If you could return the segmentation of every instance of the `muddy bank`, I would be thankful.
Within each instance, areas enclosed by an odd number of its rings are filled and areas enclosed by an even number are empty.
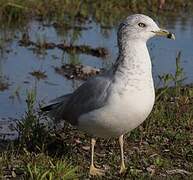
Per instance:
[[[0,140],[8,140],[6,139],[12,140],[16,139],[18,137],[18,133],[16,129],[16,125],[18,120],[17,119],[9,118],[0,118]],[[1,142],[0,145],[1,147]]]
[[[70,44],[70,45],[63,43],[55,44],[57,43],[49,42],[40,42],[42,43],[34,42],[32,41],[27,34],[23,34],[22,39],[18,41],[19,45],[25,47],[36,48],[40,50],[41,49],[52,49],[57,48],[62,50],[68,53],[72,53],[77,54],[81,53],[90,55],[103,58],[107,57],[108,53],[108,50],[105,48],[101,47],[95,48],[90,47],[92,46],[86,45],[74,45]]]
[[[66,64],[59,67],[55,67],[55,72],[69,79],[70,79],[87,80],[89,77],[94,76],[102,72],[102,69],[100,69],[89,66],[79,64],[77,65],[70,64]]]

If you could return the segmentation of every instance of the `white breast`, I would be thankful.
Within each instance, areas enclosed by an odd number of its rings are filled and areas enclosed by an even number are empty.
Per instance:
[[[105,137],[103,138],[112,137],[116,137],[126,133],[130,131],[135,128],[143,122],[151,112],[154,102],[154,90],[149,88],[142,91],[135,91],[129,90],[121,94],[116,93],[110,98],[108,103],[105,107],[95,110],[83,115],[79,119],[79,128],[84,131],[94,136]]]

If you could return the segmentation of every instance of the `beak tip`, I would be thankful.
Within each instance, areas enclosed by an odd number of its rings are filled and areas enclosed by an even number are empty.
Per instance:
[[[167,38],[175,40],[176,39],[174,34],[173,33],[169,33],[167,36]]]

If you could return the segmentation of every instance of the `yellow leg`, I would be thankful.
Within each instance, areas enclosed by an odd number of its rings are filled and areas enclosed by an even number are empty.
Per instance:
[[[105,171],[100,169],[97,169],[94,165],[94,147],[96,143],[96,141],[93,137],[91,140],[91,159],[90,172],[89,170],[90,175],[96,176],[100,176],[104,175]]]
[[[123,141],[123,136],[122,134],[119,138],[119,141],[121,153],[121,163],[120,174],[124,173],[126,170],[125,164],[124,161],[124,154],[123,147],[124,139]]]

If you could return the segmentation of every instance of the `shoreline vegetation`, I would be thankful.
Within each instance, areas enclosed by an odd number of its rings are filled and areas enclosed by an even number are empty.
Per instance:
[[[156,90],[156,102],[152,113],[144,123],[129,134],[125,136],[125,159],[128,169],[123,176],[119,176],[117,165],[120,159],[118,149],[114,140],[99,140],[96,146],[96,161],[102,168],[107,170],[105,179],[193,179],[193,85],[183,86],[185,76],[180,65],[181,52],[177,54],[176,61],[176,73],[172,74],[159,75],[160,83],[162,88]],[[48,128],[41,120],[45,120],[42,114],[37,112],[36,92],[33,90],[27,93],[26,102],[27,107],[25,115],[16,123],[15,129],[19,136],[14,140],[0,139],[0,179],[40,180],[65,179],[96,179],[98,178],[89,177],[88,172],[90,157],[89,137],[65,123],[63,130],[56,130],[53,128]],[[42,0],[0,0],[0,27],[9,31],[13,30],[22,29],[25,35],[28,24],[34,20],[41,22],[46,26],[52,26],[60,32],[65,33],[72,29],[77,32],[72,39],[78,37],[80,31],[85,31],[89,26],[92,21],[100,25],[101,29],[108,30],[115,26],[126,16],[135,12],[149,14],[158,19],[162,24],[169,15],[174,19],[172,26],[175,26],[175,20],[181,18],[185,24],[187,20],[181,15],[192,10],[193,6],[193,2],[180,0],[168,0],[160,7],[159,1],[149,0],[130,1],[124,0],[119,1],[115,0],[102,1],[98,0],[91,1],[87,0],[83,1],[79,0],[50,0],[46,1]],[[81,66],[76,61],[76,64],[63,66],[59,69],[54,69],[64,76],[67,70],[74,76],[79,74]],[[82,46],[82,50],[71,41],[65,48],[69,50],[71,48],[75,51],[87,53],[95,50],[100,55],[106,54],[106,51],[98,52],[102,49],[93,49],[89,46]],[[56,44],[45,44],[39,44],[28,39],[24,43],[31,43],[37,48],[47,49],[58,47]],[[34,71],[29,74],[40,79],[46,78],[45,72]],[[6,83],[6,80],[2,86],[2,90],[6,88]],[[21,40],[25,40],[27,36],[23,36]],[[97,75],[98,71],[93,73]],[[3,47],[0,45],[2,51]]]
[[[119,23],[121,19],[125,18],[128,14],[137,13],[151,14],[152,17],[156,17],[161,16],[162,19],[168,18],[168,15],[174,18],[182,18],[185,22],[184,16],[179,17],[184,13],[191,12],[193,5],[193,1],[173,0],[168,0],[161,3],[161,1],[149,0],[138,0],[140,1],[131,0],[129,4],[127,0],[122,0],[118,2],[115,0],[104,1],[100,0],[96,0],[92,1],[86,0],[82,1],[78,0],[61,0],[63,1],[55,0],[50,0],[46,1],[42,0],[33,0],[29,1],[25,0],[0,0],[0,21],[2,26],[6,24],[11,25],[22,26],[30,21],[35,19],[41,21],[47,22],[47,23],[51,22],[56,27],[62,27],[67,29],[72,28],[81,29],[85,29],[84,27],[80,27],[72,23],[84,24],[89,23],[91,19],[100,24],[104,28],[111,28]]]
[[[193,86],[183,86],[184,75],[183,70],[180,66],[180,52],[176,58],[176,74],[167,74],[159,77],[162,84],[162,88],[156,90],[156,101],[152,113],[144,123],[129,134],[125,136],[125,158],[128,169],[124,175],[120,176],[118,172],[117,162],[119,161],[119,150],[114,140],[99,140],[96,147],[96,161],[102,168],[107,170],[106,179],[160,179],[174,178],[177,179],[189,179],[193,178],[193,115]],[[36,94],[33,90],[28,93],[26,101],[27,105],[27,109],[25,114],[21,120],[17,122],[16,129],[19,137],[15,140],[2,140],[0,144],[0,176],[5,179],[8,178],[12,179],[16,178],[23,179],[85,179],[89,177],[88,171],[90,156],[89,137],[69,125],[65,123],[63,129],[50,128],[44,123],[47,119],[35,108]],[[168,85],[173,83],[172,88]]]

